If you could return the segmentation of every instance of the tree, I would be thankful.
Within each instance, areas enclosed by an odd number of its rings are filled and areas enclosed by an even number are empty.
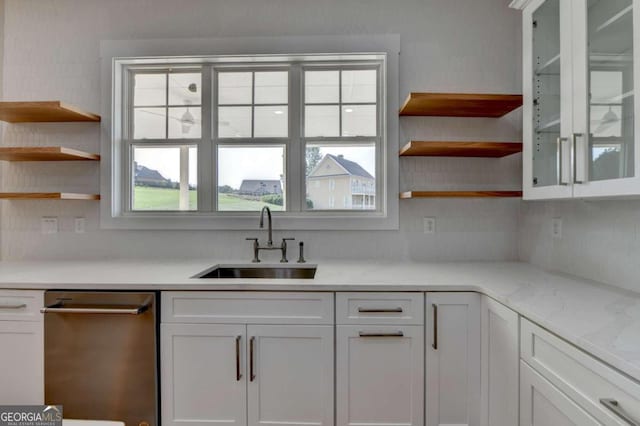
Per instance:
[[[320,147],[308,147],[306,150],[306,176],[308,176],[311,172],[322,159],[320,152]]]

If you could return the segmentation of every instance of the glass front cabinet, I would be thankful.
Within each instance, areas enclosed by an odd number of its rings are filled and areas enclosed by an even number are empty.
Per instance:
[[[513,0],[512,7],[523,9],[523,75],[524,109],[523,190],[525,199],[578,198],[640,195],[640,130],[633,114],[640,108],[633,89],[640,84],[640,70],[634,71],[640,52],[640,0]]]

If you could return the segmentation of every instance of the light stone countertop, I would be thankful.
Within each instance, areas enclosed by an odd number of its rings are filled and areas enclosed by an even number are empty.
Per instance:
[[[205,260],[137,261],[104,260],[100,261],[56,261],[0,262],[0,289],[159,290],[254,290],[277,291],[476,291],[488,295],[538,324],[597,357],[626,374],[640,381],[640,294],[571,276],[547,272],[526,263],[512,262],[445,263],[412,263],[369,261],[319,261],[315,279],[309,280],[273,279],[199,279],[190,277],[217,264],[246,264],[246,262]]]

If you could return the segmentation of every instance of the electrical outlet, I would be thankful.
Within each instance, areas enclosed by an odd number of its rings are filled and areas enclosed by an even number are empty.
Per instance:
[[[436,229],[436,218],[434,217],[426,217],[423,219],[423,223],[424,233],[427,234],[431,234],[435,233]]]
[[[552,230],[551,228],[552,233],[552,237],[555,239],[561,239],[562,237],[562,218],[557,217],[552,219]]]
[[[54,234],[58,233],[58,217],[41,217],[41,234],[46,235]]]
[[[86,222],[84,217],[76,217],[74,221],[74,232],[80,234],[85,233],[85,228]]]

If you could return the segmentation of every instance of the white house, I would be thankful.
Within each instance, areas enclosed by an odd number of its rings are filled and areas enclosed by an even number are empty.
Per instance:
[[[336,156],[327,153],[311,172],[307,178],[307,197],[313,204],[313,209],[375,209],[376,188],[375,178],[359,164],[345,158],[341,155]]]

